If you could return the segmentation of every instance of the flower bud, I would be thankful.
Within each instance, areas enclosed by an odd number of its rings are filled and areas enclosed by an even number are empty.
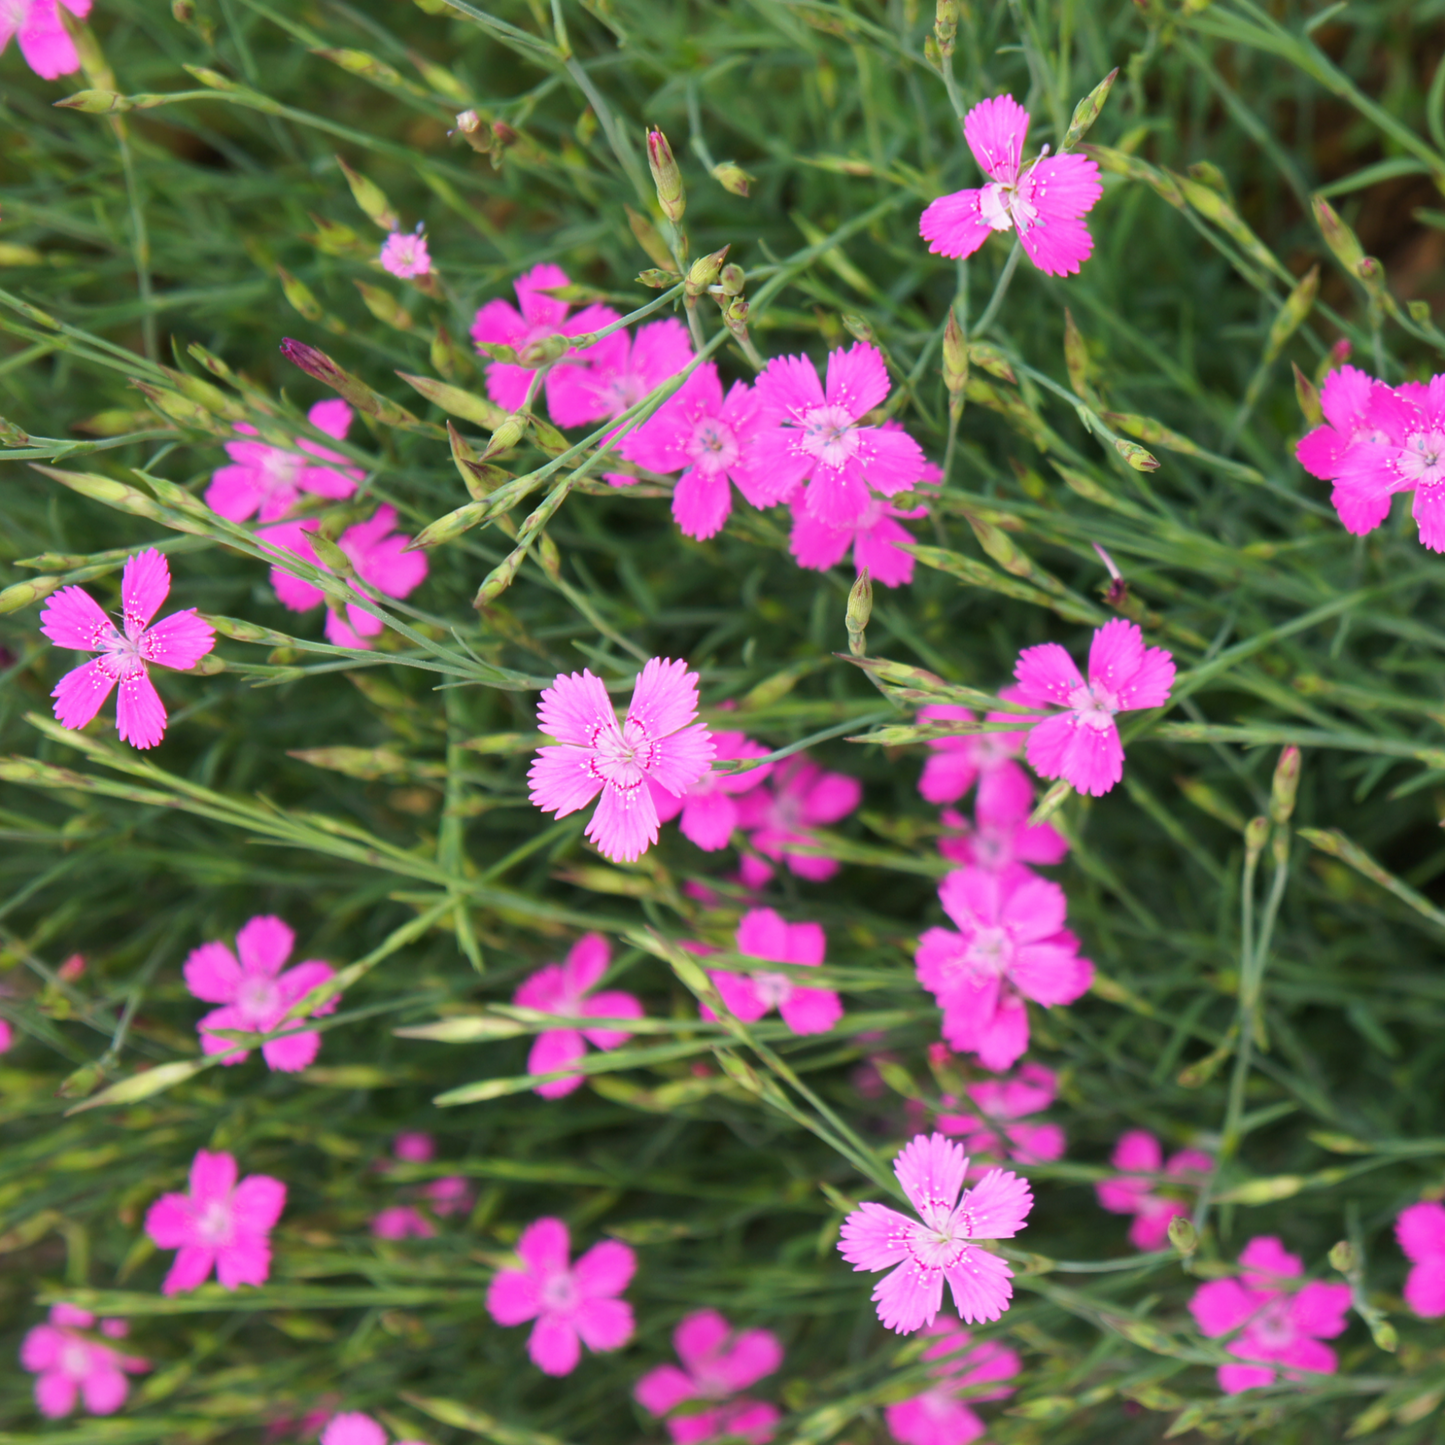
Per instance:
[[[742,267],[734,263],[730,263],[722,268],[718,279],[720,287],[724,295],[730,297],[740,295],[743,291],[745,284],[745,273]]]
[[[1272,363],[1279,355],[1290,338],[1308,316],[1313,306],[1319,290],[1320,269],[1317,263],[1295,285],[1270,327],[1264,354],[1265,363]]]
[[[865,318],[855,313],[844,313],[840,318],[846,330],[858,341],[871,346],[876,346],[876,335],[872,326]]]
[[[572,341],[567,337],[555,334],[530,343],[518,354],[517,364],[530,370],[536,370],[552,364],[565,355],[572,345]]]
[[[20,581],[0,590],[0,614],[10,613],[42,600],[62,586],[62,578],[50,576]]]
[[[1352,271],[1364,257],[1363,249],[1353,230],[1344,222],[1326,199],[1321,196],[1314,196],[1312,203],[1315,220],[1328,247],[1346,269]]]
[[[319,563],[339,577],[350,578],[355,575],[355,569],[350,558],[337,543],[318,531],[309,534],[308,539]]]
[[[30,443],[31,438],[23,429],[0,416],[0,446],[11,447],[24,447]]]
[[[515,447],[521,440],[526,430],[528,419],[525,413],[513,413],[508,416],[494,432],[480,459],[484,460]]]
[[[1247,859],[1252,863],[1257,860],[1266,842],[1270,826],[1269,819],[1263,816],[1256,816],[1246,825],[1245,836]]]
[[[1347,1240],[1340,1240],[1329,1250],[1328,1259],[1331,1267],[1342,1274],[1348,1275],[1356,1268],[1358,1261],[1356,1252],[1352,1244]]]
[[[1132,469],[1142,472],[1151,472],[1158,469],[1160,463],[1150,452],[1136,443],[1117,437],[1113,444],[1116,450]]]
[[[687,297],[695,298],[704,294],[717,278],[720,272],[729,247],[725,246],[720,250],[698,258],[691,266],[686,277],[684,292]]]
[[[1297,365],[1292,363],[1296,397],[1302,413],[1307,423],[1312,427],[1320,425],[1323,420],[1322,405],[1318,388],[1301,371]]]
[[[1381,1315],[1367,1319],[1375,1346],[1386,1352],[1395,1353],[1398,1347],[1398,1334],[1392,1323]]]
[[[1186,1259],[1194,1254],[1198,1246],[1198,1231],[1188,1216],[1182,1214],[1171,1217],[1168,1227],[1168,1238],[1174,1249]]]
[[[278,266],[277,273],[281,281],[286,299],[303,318],[313,323],[321,321],[324,314],[323,310],[310,288],[283,268]]]
[[[1100,114],[1119,72],[1117,66],[1077,105],[1060,147],[1060,153],[1070,151],[1081,142]]]
[[[675,224],[680,223],[685,211],[686,204],[682,177],[665,135],[658,129],[648,131],[647,144],[649,166],[655,183],[659,204],[665,216]]]
[[[944,383],[950,395],[950,414],[956,408],[960,414],[963,407],[963,393],[969,378],[969,350],[967,340],[951,306],[945,327],[942,345],[942,367]]]
[[[846,611],[846,627],[849,639],[850,652],[855,656],[864,656],[866,645],[865,630],[871,617],[873,598],[870,570],[866,566],[858,576],[850,591]]]
[[[937,0],[935,21],[933,35],[940,57],[945,59],[951,57],[954,52],[959,13],[958,0]]]
[[[657,268],[647,268],[640,272],[636,278],[637,282],[652,289],[664,290],[676,284],[678,279],[677,274],[671,271],[667,271]]]
[[[541,566],[549,578],[555,582],[559,580],[561,571],[561,558],[556,544],[547,533],[543,532],[538,539],[538,553]]]
[[[361,209],[378,227],[389,234],[400,229],[400,218],[390,204],[384,192],[371,180],[353,169],[339,155],[336,160],[348,182],[354,198]]]
[[[1301,757],[1299,747],[1289,744],[1282,751],[1273,776],[1270,806],[1270,814],[1274,822],[1281,825],[1287,824],[1295,806],[1301,766]]]
[[[745,337],[747,333],[747,320],[749,312],[749,304],[744,297],[739,296],[733,298],[723,313],[724,322],[731,333],[740,338]]]
[[[325,352],[290,338],[284,338],[279,349],[286,358],[305,372],[335,391],[359,410],[385,424],[411,430],[424,430],[423,424],[409,411],[375,391],[364,382],[338,365]]]
[[[172,0],[172,15],[177,22],[189,26],[195,19],[195,8],[193,0]]]
[[[718,164],[712,168],[711,174],[726,190],[744,198],[749,198],[749,186],[756,178],[731,161]]]

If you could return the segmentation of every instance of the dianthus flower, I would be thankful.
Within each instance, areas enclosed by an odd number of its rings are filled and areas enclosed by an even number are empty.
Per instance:
[[[713,1309],[702,1309],[684,1317],[673,1334],[673,1345],[683,1367],[662,1364],[641,1377],[634,1390],[634,1397],[652,1416],[665,1416],[685,1402],[717,1402],[708,1407],[666,1419],[666,1428],[675,1445],[698,1445],[721,1436],[739,1437],[753,1445],[762,1445],[774,1435],[780,1412],[773,1405],[738,1394],[781,1366],[784,1352],[778,1337],[766,1329],[734,1330],[726,1318]]]
[[[760,786],[772,770],[772,764],[765,764],[744,773],[704,772],[680,797],[652,784],[653,801],[660,821],[664,823],[681,814],[679,828],[685,837],[706,851],[716,851],[726,847],[742,818],[738,797]],[[766,756],[769,750],[739,732],[721,731],[712,734],[715,747],[715,760],[753,759]]]
[[[778,765],[768,785],[744,795],[739,801],[740,827],[749,834],[750,845],[763,856],[786,864],[791,873],[811,881],[826,881],[839,871],[838,861],[797,851],[797,845],[805,845],[810,841],[802,830],[826,826],[841,820],[860,806],[862,787],[853,777],[825,771],[801,755]],[[774,870],[759,858],[743,856],[740,875],[746,888],[760,888],[770,879]]]
[[[1369,532],[1387,517],[1393,493],[1413,490],[1412,514],[1418,524],[1420,541],[1430,551],[1445,552],[1445,375],[1436,375],[1426,384],[1408,383],[1393,390],[1372,386],[1360,420],[1361,430],[1369,434],[1358,437],[1340,456],[1332,500],[1347,530],[1357,533]]]
[[[1351,1294],[1348,1284],[1307,1283],[1296,1289],[1295,1282],[1304,1271],[1300,1258],[1285,1251],[1278,1237],[1251,1238],[1238,1259],[1244,1268],[1241,1277],[1212,1280],[1199,1287],[1188,1305],[1202,1333],[1210,1338],[1238,1332],[1225,1350],[1248,1363],[1219,1366],[1216,1378],[1226,1395],[1274,1383],[1278,1375],[1294,1379],[1296,1369],[1335,1374],[1338,1364],[1334,1350],[1319,1342],[1344,1332]]]
[[[334,1415],[321,1433],[319,1445],[387,1445],[387,1433],[380,1424],[371,1417],[361,1412],[344,1412]],[[398,1441],[396,1445],[423,1445],[418,1441]]]
[[[396,232],[389,234],[383,244],[379,258],[380,264],[389,273],[403,279],[412,279],[429,274],[432,268],[427,242],[420,224],[414,233]]]
[[[470,1210],[473,1200],[472,1187],[464,1176],[447,1175],[437,1178],[423,1188],[422,1193],[434,1214],[441,1217]]]
[[[801,569],[825,571],[840,562],[852,547],[855,572],[868,568],[872,581],[891,588],[912,582],[916,559],[897,544],[913,545],[916,539],[896,519],[917,519],[927,514],[927,507],[906,510],[893,507],[881,498],[872,497],[854,522],[833,526],[810,515],[803,504],[796,502],[792,505],[793,525],[790,537],[790,550]]]
[[[74,44],[59,15],[56,0],[5,0],[0,6],[0,54],[14,35],[21,54],[34,73],[43,79],[52,80],[80,69],[80,60]],[[91,0],[58,0],[75,16],[83,18],[90,13]]]
[[[601,799],[584,833],[612,861],[635,861],[658,839],[658,819],[649,782],[679,797],[707,771],[715,750],[707,727],[694,721],[698,707],[697,677],[684,662],[653,657],[638,674],[625,720],[620,726],[603,682],[589,671],[559,675],[550,688],[543,690],[537,716],[540,730],[557,741],[540,749],[529,770],[530,798],[535,806],[560,818],[584,808],[601,794]]]
[[[336,541],[339,548],[349,558],[359,579],[373,590],[394,598],[406,598],[425,578],[429,568],[424,552],[404,550],[409,539],[402,533],[392,531],[397,515],[393,507],[383,504],[370,519],[347,528]],[[386,627],[381,618],[354,603],[347,603],[344,617],[328,608],[324,632],[332,645],[368,651],[372,645],[367,639],[379,635]],[[268,550],[289,552],[304,561],[329,571],[318,559],[307,536],[320,525],[313,517],[268,528],[260,535]],[[281,603],[291,611],[306,611],[326,601],[324,590],[290,573],[283,564],[271,568],[271,582]]]
[[[544,1216],[525,1228],[515,1248],[523,1267],[498,1271],[488,1289],[486,1306],[493,1319],[503,1327],[536,1320],[528,1341],[528,1354],[539,1369],[550,1376],[565,1376],[577,1367],[582,1343],[595,1353],[619,1349],[631,1339],[634,1327],[631,1306],[619,1297],[630,1281],[637,1263],[633,1249],[613,1239],[599,1242],[570,1265],[570,1236],[565,1222]]]
[[[282,971],[294,947],[295,931],[274,915],[254,916],[236,932],[236,953],[221,942],[209,942],[192,951],[182,968],[185,982],[193,997],[223,1006],[205,1015],[197,1025],[204,1054],[225,1054],[223,1065],[240,1064],[250,1055],[246,1046],[211,1032],[218,1029],[259,1034],[274,1032],[292,1006],[318,985],[334,977],[333,967],[319,960],[308,960]],[[294,1073],[313,1063],[322,1039],[299,1019],[293,1021],[284,1035],[261,1044],[262,1055],[270,1069]],[[334,1013],[339,1001],[334,997],[312,1011],[312,1016]]]
[[[939,1361],[932,1372],[939,1382],[919,1395],[887,1406],[884,1413],[890,1435],[901,1445],[968,1445],[984,1433],[984,1423],[971,1407],[957,1396],[960,1390],[1015,1377],[1022,1368],[1020,1357],[1011,1349],[990,1340],[971,1345],[971,1336],[956,1320],[940,1318],[924,1330],[937,1338],[924,1350],[922,1359]],[[969,1402],[1004,1399],[1015,1392],[1011,1386],[969,1395]]]
[[[611,333],[587,348],[569,353],[549,377],[548,408],[553,421],[562,426],[579,426],[616,418],[639,402],[664,381],[682,371],[692,359],[693,349],[686,325],[673,317],[638,326],[635,338],[626,328]],[[605,326],[601,307],[592,311]],[[607,321],[618,319],[615,313],[609,313]]]
[[[393,1155],[396,1160],[407,1163],[428,1163],[435,1157],[436,1146],[433,1137],[427,1133],[416,1131],[407,1131],[399,1134],[394,1138],[392,1148]]]
[[[1031,1063],[1023,1065],[1012,1079],[982,1080],[966,1085],[964,1092],[978,1113],[955,1112],[960,1102],[948,1094],[941,1099],[950,1111],[938,1114],[937,1128],[946,1135],[961,1138],[963,1147],[970,1157],[1009,1158],[1024,1165],[1051,1162],[1063,1157],[1067,1143],[1062,1129],[1053,1123],[1031,1124],[1020,1121],[1051,1106],[1057,1094],[1057,1074],[1041,1065]]]
[[[967,1324],[999,1319],[1012,1296],[1012,1271],[1003,1259],[977,1246],[977,1241],[1012,1238],[1022,1228],[1033,1203],[1028,1184],[1010,1172],[992,1169],[959,1199],[969,1162],[962,1148],[938,1133],[916,1136],[899,1154],[893,1166],[899,1183],[919,1217],[915,1220],[883,1205],[867,1201],[843,1220],[838,1249],[857,1271],[890,1270],[872,1291],[882,1325],[904,1335],[933,1323],[942,1302],[943,1286],[947,1280],[957,1312]]]
[[[760,403],[760,428],[753,443],[752,470],[779,500],[793,500],[796,489],[808,483],[801,503],[806,515],[835,528],[853,525],[866,514],[873,492],[889,495],[912,489],[929,474],[930,466],[917,443],[902,429],[860,424],[864,416],[883,402],[891,389],[883,358],[876,348],[860,342],[849,350],[833,350],[828,358],[825,390],[811,361],[803,356],[773,357],[754,384]]]
[[[1067,854],[1069,843],[1049,822],[1029,826],[1027,822],[1033,807],[1033,788],[1018,766],[1011,765],[996,770],[981,780],[972,824],[955,810],[944,808],[940,819],[950,831],[939,839],[939,853],[948,860],[997,872],[1015,864],[1057,864]]]
[[[385,1208],[377,1213],[371,1221],[370,1232],[374,1237],[390,1241],[396,1241],[412,1238],[422,1239],[434,1237],[437,1232],[435,1226],[413,1206],[398,1205]]]
[[[1122,1136],[1111,1156],[1111,1165],[1122,1172],[1122,1177],[1100,1182],[1095,1187],[1100,1205],[1111,1212],[1136,1215],[1129,1231],[1129,1241],[1140,1251],[1163,1249],[1172,1217],[1189,1215],[1188,1207],[1180,1200],[1153,1192],[1160,1182],[1197,1189],[1214,1165],[1209,1155],[1189,1148],[1176,1152],[1165,1163],[1159,1141],[1145,1130],[1132,1130]]]
[[[1406,1303],[1419,1317],[1433,1319],[1445,1315],[1445,1206],[1433,1201],[1425,1201],[1406,1207],[1397,1218],[1395,1228],[1397,1241],[1412,1265],[1403,1292]]]
[[[639,999],[621,990],[591,993],[610,965],[610,946],[600,934],[585,934],[569,952],[563,964],[549,964],[523,982],[513,996],[514,1005],[568,1018],[642,1018],[645,1011]],[[529,1074],[551,1073],[585,1056],[588,1041],[601,1051],[617,1048],[631,1036],[617,1029],[567,1027],[547,1030],[535,1038],[526,1066]],[[584,1075],[577,1073],[536,1087],[535,1092],[545,1098],[559,1098],[572,1092],[584,1082]]]
[[[659,474],[681,471],[673,493],[672,512],[683,534],[698,539],[709,539],[721,530],[731,512],[733,483],[749,503],[762,509],[780,500],[775,489],[751,470],[751,442],[760,427],[758,395],[744,383],[736,382],[724,396],[715,362],[702,363],[673,397],[669,398],[648,421],[621,438],[617,448],[622,457]]]
[[[1086,684],[1070,656],[1058,643],[1047,643],[1022,650],[1015,670],[1020,700],[1031,706],[1055,705],[1066,710],[1032,724],[1026,747],[1027,761],[1045,779],[1065,778],[1079,792],[1102,797],[1122,778],[1124,755],[1115,720],[1117,712],[1161,706],[1169,697],[1176,668],[1170,652],[1162,648],[1145,648],[1139,626],[1117,617],[1095,631],[1089,654],[1089,679]]]
[[[163,740],[167,711],[148,673],[151,663],[181,671],[191,670],[214,646],[214,630],[191,608],[170,614],[152,625],[152,619],[171,591],[167,558],[152,548],[130,556],[123,569],[121,589],[123,631],[80,586],[65,586],[47,601],[39,622],[42,633],[56,646],[102,654],[63,676],[52,692],[55,719],[70,730],[88,725],[117,684],[117,729],[121,740],[146,750]]]
[[[979,250],[991,231],[1016,230],[1023,250],[1040,270],[1051,275],[1076,274],[1093,249],[1093,240],[1082,218],[1103,194],[1096,163],[1075,153],[1048,157],[1046,151],[1026,166],[1021,157],[1030,120],[1029,113],[1007,94],[977,104],[964,119],[964,136],[978,164],[991,180],[983,189],[967,189],[936,199],[923,211],[919,231],[933,253],[958,258]]]
[[[297,439],[297,453],[258,441],[226,442],[225,449],[232,463],[216,470],[204,498],[207,505],[220,516],[240,524],[256,514],[262,524],[277,521],[294,511],[304,492],[332,500],[343,500],[352,496],[365,473],[346,464],[344,457],[305,438]],[[346,401],[333,399],[316,403],[308,413],[308,421],[319,430],[339,440],[346,436],[354,415]],[[235,430],[248,436],[258,436],[257,429],[247,423],[237,423]],[[342,465],[317,465],[318,461]]]
[[[1019,731],[991,731],[928,739],[929,752],[918,785],[920,794],[929,802],[943,804],[959,801],[977,779],[981,804],[995,788],[1007,788],[1010,800],[1019,793],[1020,785],[1032,795],[1029,779],[1015,759],[1024,749],[1029,719],[1026,715],[1001,711],[987,713],[986,721],[1018,724]],[[919,709],[917,719],[919,723],[975,722],[975,713],[960,705],[935,703]],[[1000,691],[1001,699],[1027,706],[1018,688],[1008,686]]]
[[[231,1291],[244,1284],[261,1286],[269,1278],[271,1254],[269,1236],[286,1203],[286,1184],[264,1174],[249,1176],[237,1182],[237,1163],[230,1153],[197,1152],[190,1171],[190,1193],[165,1193],[149,1207],[144,1230],[158,1248],[179,1250],[161,1288],[165,1296],[195,1289],[208,1279],[214,1267],[220,1285]]]
[[[86,1333],[97,1324],[94,1314],[62,1302],[51,1307],[47,1322],[29,1330],[21,1343],[20,1362],[23,1368],[37,1375],[33,1391],[38,1411],[49,1420],[70,1415],[81,1398],[89,1415],[113,1415],[125,1401],[130,1387],[125,1374],[149,1371],[150,1363],[142,1358],[128,1356]],[[106,1318],[99,1323],[99,1333],[108,1339],[121,1339],[129,1332],[126,1321]]]
[[[1029,1035],[1026,998],[1045,1006],[1071,1003],[1087,991],[1093,979],[1093,964],[1078,955],[1078,939],[1064,928],[1066,897],[1059,886],[1016,865],[997,873],[972,866],[949,874],[939,888],[940,903],[961,932],[932,927],[922,934],[916,956],[917,977],[924,988],[933,993],[943,1013],[942,1033],[954,1050],[976,1053],[983,1066],[996,1071],[1008,1068],[1026,1051]]]
[[[745,974],[715,970],[708,973],[729,1011],[742,1022],[754,1022],[776,1008],[791,1032],[801,1035],[826,1032],[836,1025],[844,1011],[835,991],[801,986],[791,975],[766,971]],[[735,935],[737,952],[752,959],[817,967],[824,962],[826,941],[822,926],[808,922],[789,924],[772,909],[752,909],[743,916]],[[702,1017],[714,1020],[715,1016],[705,1005],[701,1009]]]
[[[570,336],[586,333],[620,319],[618,313],[606,306],[590,306],[569,319],[570,304],[541,293],[570,285],[568,276],[558,267],[546,262],[519,276],[514,286],[520,311],[502,298],[490,300],[477,312],[470,334],[475,342],[509,346],[521,354],[530,346],[556,335]],[[536,374],[534,369],[515,364],[491,361],[485,365],[487,394],[498,405],[513,413],[521,406]],[[544,381],[549,409],[557,420],[553,402],[560,369],[554,365]]]

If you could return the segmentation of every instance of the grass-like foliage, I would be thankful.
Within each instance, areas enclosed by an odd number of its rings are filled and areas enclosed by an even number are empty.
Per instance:
[[[365,1412],[398,1440],[536,1445],[765,1437],[795,1445],[955,1445],[898,1402],[957,1389],[996,1442],[1438,1439],[1445,1343],[1395,1234],[1402,1209],[1430,1244],[1442,1159],[1445,576],[1401,497],[1384,525],[1353,536],[1295,454],[1344,358],[1414,402],[1445,349],[1431,312],[1445,208],[1445,84],[1438,4],[1133,0],[763,0],[96,0],[87,18],[55,12],[80,70],[44,81],[11,45],[0,58],[0,730],[0,1120],[0,1442],[178,1442],[310,1439],[335,1412]],[[567,324],[605,330],[602,307],[715,362],[725,391],[776,358],[876,347],[890,387],[846,423],[898,424],[940,472],[889,497],[914,551],[812,569],[763,465],[710,536],[683,535],[671,507],[681,465],[629,441],[679,386],[669,371],[576,426],[566,422]],[[1000,1090],[985,1065],[1013,1057],[943,982],[966,894],[963,784],[918,788],[975,747],[988,784],[1025,713],[972,734],[1027,648],[1060,643],[1079,666],[1110,619],[1127,619],[1176,669],[1122,703],[1123,780],[1107,791],[1032,751],[1033,881],[1011,873],[1002,908],[1036,921],[1066,897],[1068,936],[1012,995],[1029,1046]],[[622,713],[649,658],[686,661],[707,729],[746,734],[773,769],[759,792],[719,766],[744,825],[712,851],[694,844],[708,801],[643,852],[583,835],[592,811],[528,801],[541,689],[587,668]],[[916,1214],[926,1146],[900,1149],[937,1125],[969,1147],[974,1269],[1014,1271],[1010,1307],[969,1327],[976,1353],[940,1377],[936,1336],[888,1334],[869,1295],[884,1266],[861,1203]],[[1005,216],[966,260],[931,253],[918,225],[931,201],[985,183],[960,127],[979,101],[1008,93],[1032,116],[1024,157],[1101,179],[1082,266],[1036,266]],[[150,656],[165,720],[132,675],[85,726],[86,695],[50,693],[84,658],[81,588],[117,617],[125,567],[159,598],[165,558],[171,591],[133,657]],[[575,1370],[567,1338],[528,1348],[528,1269],[557,1243],[537,1219],[563,1220],[593,1290]],[[666,1374],[679,1321],[706,1309],[739,1331],[716,1377],[746,1384],[754,1415],[712,1415]],[[541,264],[552,319],[510,351],[477,352],[473,318]],[[269,515],[221,505],[215,473],[263,461],[296,485]],[[31,1392],[78,1349],[97,1398]],[[57,1303],[130,1324],[124,1342],[62,1310],[56,1340],[32,1334]],[[228,1154],[251,1185],[233,1237],[206,1201],[231,1197]],[[236,982],[236,933],[245,933],[240,955],[297,972]],[[585,1009],[613,1027],[560,1038],[556,1017]],[[397,262],[421,222],[432,269]],[[264,529],[288,514],[289,576]],[[940,1241],[969,1235],[924,1201]],[[1409,466],[1434,467],[1428,417]]]

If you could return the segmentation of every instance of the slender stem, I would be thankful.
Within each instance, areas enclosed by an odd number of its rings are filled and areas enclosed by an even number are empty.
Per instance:
[[[153,290],[150,269],[151,252],[147,225],[132,153],[124,127],[118,124],[113,127],[116,135],[126,186],[132,229],[132,245],[139,297],[144,308],[142,316],[142,338],[147,359],[156,364],[159,357],[156,321],[153,305]]]
[[[1021,245],[1017,239],[995,286],[994,291],[982,315],[973,329],[976,335],[986,332],[1000,308],[1016,270],[1021,254]]]

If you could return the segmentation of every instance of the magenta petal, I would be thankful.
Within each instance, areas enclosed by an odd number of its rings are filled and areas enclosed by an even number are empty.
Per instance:
[[[603,786],[597,808],[583,833],[606,859],[616,862],[633,862],[657,841],[659,829],[656,813],[649,790],[640,787],[626,793],[611,785]]]
[[[946,1272],[955,1307],[965,1323],[985,1323],[1000,1318],[1012,1296],[1012,1270],[1005,1261],[981,1249],[969,1248],[958,1265]]]
[[[136,638],[152,619],[169,594],[171,582],[168,563],[164,555],[154,549],[147,549],[128,558],[123,570],[121,589],[124,628],[129,637]]]
[[[1229,1364],[1218,1367],[1217,1376],[1222,1392],[1226,1394],[1237,1394],[1249,1389],[1267,1387],[1275,1381],[1275,1371],[1267,1366]]]
[[[540,1034],[534,1042],[528,1057],[527,1068],[529,1074],[551,1073],[565,1068],[585,1055],[586,1045],[582,1035],[573,1029],[554,1029]],[[534,1091],[542,1097],[550,1099],[563,1097],[581,1086],[584,1077],[580,1074],[574,1073],[561,1078],[537,1085]]]
[[[622,1299],[603,1297],[586,1299],[577,1308],[572,1316],[572,1324],[590,1351],[605,1352],[619,1349],[629,1342],[634,1332],[634,1317],[630,1304]]]
[[[117,630],[110,618],[80,586],[66,586],[47,599],[41,614],[40,630],[54,645],[81,651],[94,651],[99,649],[106,639],[116,635]]]
[[[791,995],[779,1004],[779,1013],[792,1032],[798,1035],[807,1035],[827,1032],[836,1026],[843,1016],[843,1006],[837,992],[795,986]]]
[[[55,700],[54,717],[67,729],[81,729],[94,718],[116,684],[116,679],[107,668],[103,659],[96,659],[64,674],[50,695]]]
[[[1412,1311],[1421,1318],[1434,1319],[1445,1315],[1445,1256],[1435,1255],[1424,1259],[1413,1266],[1408,1275],[1403,1292],[1404,1299]]]
[[[875,1286],[872,1297],[877,1306],[879,1321],[887,1328],[901,1334],[910,1334],[933,1322],[942,1303],[944,1276],[941,1270],[922,1268],[911,1259],[886,1274]]]
[[[560,1377],[571,1373],[580,1361],[581,1346],[577,1330],[571,1319],[556,1315],[544,1314],[536,1321],[528,1341],[528,1355],[540,1370],[549,1376]]]
[[[570,1256],[570,1237],[566,1222],[554,1217],[543,1217],[536,1220],[524,1230],[517,1243],[516,1252],[529,1269],[544,1277],[567,1272]]]
[[[294,1073],[309,1067],[314,1061],[321,1048],[322,1040],[320,1033],[313,1030],[302,1030],[298,1022],[292,1031],[279,1038],[268,1041],[261,1046],[262,1056],[269,1068],[275,1071]]]
[[[216,1260],[216,1250],[198,1245],[184,1245],[178,1252],[161,1286],[161,1293],[168,1296],[193,1290],[208,1279]]]
[[[155,746],[163,739],[167,717],[165,707],[143,664],[138,664],[119,680],[117,687],[117,729],[120,739],[144,751]]]
[[[494,1277],[488,1289],[486,1300],[487,1310],[496,1323],[503,1326],[514,1326],[536,1318],[542,1309],[539,1277],[529,1272],[518,1270],[501,1270]]]
[[[935,1132],[930,1136],[918,1135],[906,1145],[894,1161],[894,1172],[909,1201],[927,1219],[931,1210],[951,1210],[958,1201],[968,1163],[963,1148]]]
[[[216,1251],[216,1269],[218,1282],[225,1288],[233,1290],[243,1285],[260,1286],[266,1283],[269,1276],[271,1256],[269,1241],[262,1235],[238,1233],[232,1244]]]
[[[56,1370],[40,1374],[35,1382],[34,1393],[37,1408],[40,1414],[49,1419],[63,1418],[74,1409],[79,1392],[78,1382],[71,1376]]]
[[[605,1240],[592,1247],[579,1257],[573,1268],[573,1277],[579,1293],[585,1298],[596,1299],[619,1295],[625,1290],[635,1272],[637,1262],[635,1252],[626,1244],[613,1240]]]
[[[653,1416],[662,1416],[684,1401],[696,1397],[697,1388],[693,1380],[674,1365],[662,1365],[648,1372],[637,1382],[633,1392],[634,1398]]]
[[[1006,94],[989,98],[972,107],[964,119],[965,139],[978,164],[992,180],[1007,183],[1014,181],[1018,175],[1022,160],[1022,151],[1030,121],[1029,113],[1011,96]]]
[[[938,198],[923,211],[920,220],[920,234],[929,244],[930,252],[952,258],[961,258],[973,254],[984,244],[991,232],[990,226],[983,220],[980,208],[981,190],[966,189]]]

